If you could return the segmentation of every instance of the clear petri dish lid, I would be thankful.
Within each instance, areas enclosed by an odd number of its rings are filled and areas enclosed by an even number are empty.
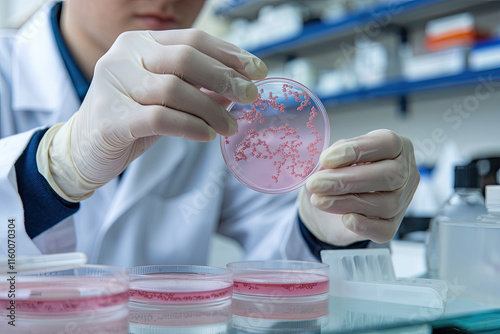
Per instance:
[[[176,304],[148,305],[136,303],[130,303],[129,308],[129,319],[131,328],[138,329],[133,333],[142,332],[140,329],[156,329],[159,333],[168,332],[168,328],[174,333],[176,328],[178,333],[182,326],[182,333],[190,332],[197,333],[211,333],[211,329],[227,329],[231,322],[232,318],[232,299],[226,299],[216,303],[191,304],[181,305]],[[226,333],[226,331],[222,330],[215,333]]]
[[[170,304],[175,305],[219,302],[226,299],[231,298],[233,290],[233,281],[231,272],[225,269],[221,268],[205,266],[183,265],[154,265],[152,266],[143,266],[130,268],[130,285],[129,296],[131,302],[151,304]]]
[[[234,135],[229,137],[221,136],[220,143],[223,156],[228,168],[237,179],[248,187],[259,192],[275,194],[291,191],[298,188],[304,184],[309,176],[318,169],[320,153],[329,146],[330,127],[327,113],[323,105],[317,96],[305,86],[292,80],[283,78],[268,78],[255,82],[258,89],[258,99],[251,104],[242,104],[232,103],[227,109],[235,117],[238,123],[238,130]]]
[[[282,296],[263,296],[240,294],[236,294],[233,300],[233,314],[240,317],[265,319],[274,320],[308,320],[315,319],[327,316],[329,311],[329,296],[326,292],[322,294],[290,297]]]
[[[128,299],[129,277],[127,269],[101,265],[85,265],[78,268],[58,271],[46,271],[38,273],[21,273],[1,275],[0,292],[0,305],[4,311],[11,305],[11,301],[15,299],[15,308],[17,315],[22,316],[30,315],[34,316],[41,315],[52,318],[58,315],[82,314],[93,313],[97,310],[104,312],[117,309],[121,307],[127,307]]]
[[[268,261],[245,261],[235,262],[227,264],[227,268],[233,273],[234,287],[234,294],[258,295],[267,296],[279,296],[286,297],[314,295],[328,293],[329,289],[329,265],[317,262],[282,260],[270,260]]]

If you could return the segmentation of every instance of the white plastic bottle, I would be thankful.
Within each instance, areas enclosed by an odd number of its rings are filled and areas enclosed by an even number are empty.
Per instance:
[[[440,222],[440,257],[439,278],[446,281],[456,297],[475,300],[482,303],[500,307],[500,189],[500,185],[487,185],[486,190],[486,201],[487,213],[480,216],[475,220],[470,222]]]
[[[456,222],[462,221],[467,222],[476,220],[478,216],[486,213],[484,198],[480,188],[477,167],[474,165],[460,166],[455,167],[455,180],[454,187],[455,191],[452,195],[439,210],[435,217],[430,221],[429,230],[426,246],[426,261],[429,278],[437,278],[439,269],[439,254],[440,250],[439,235],[439,225],[441,221]]]

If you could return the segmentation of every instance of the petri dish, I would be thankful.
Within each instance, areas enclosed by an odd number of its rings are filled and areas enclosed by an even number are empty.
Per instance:
[[[250,296],[241,294],[233,298],[233,314],[240,317],[265,319],[274,320],[309,320],[327,317],[329,310],[329,295],[325,293],[322,294],[296,297],[284,297],[278,298],[275,296]]]
[[[328,324],[329,304],[330,299],[328,294],[321,294],[319,295],[292,297],[262,296],[236,295],[233,299],[233,328],[239,331],[257,333],[319,333]]]
[[[268,78],[255,82],[258,89],[258,99],[250,104],[242,104],[232,103],[227,110],[235,117],[238,123],[238,131],[231,137],[221,136],[220,141],[222,153],[227,166],[234,176],[247,187],[260,192],[273,194],[291,191],[298,188],[304,184],[309,176],[318,169],[320,153],[329,146],[330,127],[327,113],[323,105],[317,96],[305,86],[293,80],[282,78]]]
[[[152,266],[143,266],[130,268],[130,289],[129,296],[131,302],[153,304],[171,304],[175,305],[219,302],[223,300],[231,298],[233,290],[233,281],[231,272],[225,269],[221,268],[205,266],[181,265],[154,265]]]
[[[36,314],[50,314],[48,315],[75,313],[111,308],[122,305],[127,305],[128,299],[128,273],[127,269],[96,265],[86,265],[75,269],[31,274],[0,275],[1,280],[0,287],[0,305],[3,311],[9,307],[11,300],[15,295],[15,308],[17,312]],[[13,291],[11,282],[14,282],[15,291],[9,295],[9,291]]]
[[[138,334],[141,333],[194,333],[198,334],[209,333],[227,333],[230,331],[232,319],[232,299],[226,299],[220,302],[207,304],[196,304],[176,305],[168,304],[154,305],[131,303],[129,309],[130,333]]]
[[[234,294],[258,295],[267,296],[285,296],[289,297],[314,295],[328,293],[329,289],[329,265],[317,262],[282,260],[270,260],[268,261],[245,261],[235,262],[227,264],[227,268],[233,273],[234,287]]]

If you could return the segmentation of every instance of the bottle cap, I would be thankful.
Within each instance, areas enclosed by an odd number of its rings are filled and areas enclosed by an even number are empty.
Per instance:
[[[492,209],[495,211],[500,211],[500,185],[490,185],[486,186],[486,206],[488,210]]]
[[[465,166],[455,166],[455,180],[454,187],[455,189],[460,188],[479,188],[479,179],[478,170],[476,164],[472,164]]]

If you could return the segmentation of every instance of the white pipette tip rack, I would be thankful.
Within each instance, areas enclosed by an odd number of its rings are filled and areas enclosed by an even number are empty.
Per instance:
[[[394,269],[389,249],[359,249],[355,250],[321,250],[322,261],[330,266],[330,294],[334,296],[368,300],[433,308],[444,308],[448,288],[446,282],[436,279],[414,278],[397,278]]]

